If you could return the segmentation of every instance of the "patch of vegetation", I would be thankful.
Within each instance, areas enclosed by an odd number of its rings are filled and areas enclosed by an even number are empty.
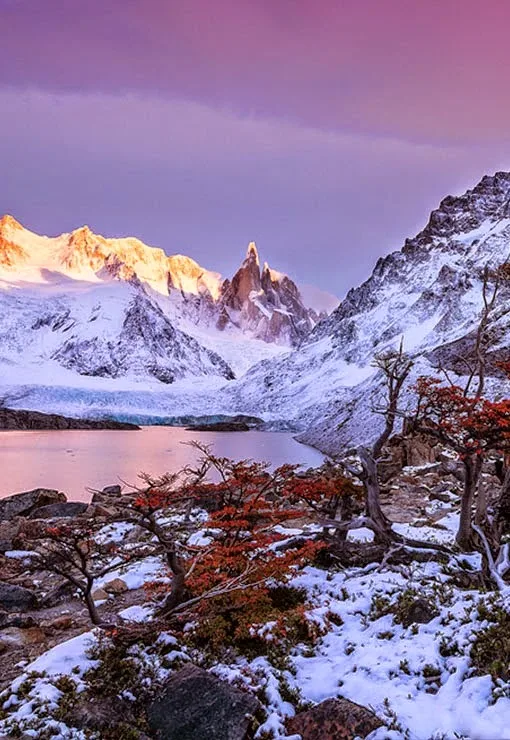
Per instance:
[[[502,609],[499,609],[496,623],[478,633],[472,645],[470,653],[472,664],[477,674],[482,675],[489,674],[495,679],[510,680],[510,614]],[[490,620],[495,621],[493,613]]]

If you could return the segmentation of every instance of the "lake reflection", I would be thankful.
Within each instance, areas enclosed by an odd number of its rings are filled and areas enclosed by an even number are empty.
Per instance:
[[[236,459],[250,458],[269,462],[274,468],[284,463],[302,464],[305,468],[320,465],[324,457],[316,450],[296,442],[289,433],[262,432],[258,431],[221,433],[188,431],[180,427],[146,427],[139,431],[16,431],[0,432],[0,497],[39,487],[54,488],[65,492],[71,500],[89,500],[90,494],[86,491],[87,487],[98,489],[124,480],[136,484],[138,474],[143,471],[155,475],[177,470],[196,459],[198,455],[196,451],[182,443],[196,440],[211,445],[215,454]]]

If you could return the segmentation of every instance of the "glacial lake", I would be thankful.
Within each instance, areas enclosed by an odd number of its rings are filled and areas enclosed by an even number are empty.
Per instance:
[[[81,430],[47,431],[0,431],[0,498],[15,493],[40,487],[53,488],[64,492],[70,500],[88,501],[91,495],[86,488],[98,489],[124,481],[137,484],[140,471],[156,475],[175,471],[197,459],[198,452],[184,443],[194,440],[210,445],[215,454],[235,459],[251,459],[268,462],[274,468],[284,463],[301,464],[304,468],[319,466],[325,457],[315,449],[296,442],[290,433],[253,431],[243,432],[206,432],[188,431],[181,427],[143,427],[140,431]]]

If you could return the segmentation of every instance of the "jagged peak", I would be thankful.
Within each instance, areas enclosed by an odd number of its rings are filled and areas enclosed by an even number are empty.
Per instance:
[[[251,260],[253,259],[256,263],[257,265],[261,264],[259,262],[259,258],[258,251],[256,245],[257,244],[253,241],[249,243],[246,254],[246,258],[247,260]]]

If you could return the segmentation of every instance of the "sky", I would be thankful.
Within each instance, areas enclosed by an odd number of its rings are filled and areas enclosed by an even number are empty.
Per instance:
[[[171,253],[186,253],[208,268],[230,275],[237,268],[249,241],[256,241],[262,258],[302,282],[311,283],[340,296],[369,275],[378,257],[396,249],[425,225],[430,211],[449,193],[460,193],[494,171],[510,168],[510,97],[508,93],[510,2],[501,0],[106,0],[0,0],[0,213],[8,212],[34,231],[52,236],[85,224],[106,236],[134,235]]]

